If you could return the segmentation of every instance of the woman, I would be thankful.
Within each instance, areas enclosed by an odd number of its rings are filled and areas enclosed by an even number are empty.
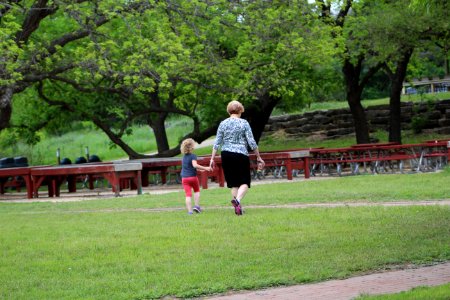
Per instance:
[[[218,149],[221,148],[221,157],[223,169],[228,188],[231,188],[232,199],[231,202],[235,209],[236,215],[242,215],[242,211],[241,202],[250,187],[251,180],[250,171],[250,162],[247,148],[249,148],[256,154],[258,164],[261,168],[264,167],[264,162],[260,155],[256,141],[255,141],[249,124],[246,120],[241,119],[241,115],[244,111],[243,105],[237,101],[231,101],[227,106],[227,111],[230,117],[222,121],[219,126],[217,132],[216,137],[211,156],[210,167],[214,167],[214,158]]]

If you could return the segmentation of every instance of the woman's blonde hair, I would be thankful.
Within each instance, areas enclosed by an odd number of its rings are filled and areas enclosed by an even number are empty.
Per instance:
[[[230,102],[229,102],[227,106],[227,111],[230,115],[233,114],[239,114],[244,112],[244,106],[238,101],[234,100]]]
[[[195,144],[195,141],[191,138],[190,138],[183,140],[183,141],[180,147],[180,150],[182,154],[188,154],[193,152]]]

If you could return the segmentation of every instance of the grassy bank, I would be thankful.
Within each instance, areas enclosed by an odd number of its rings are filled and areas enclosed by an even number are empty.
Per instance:
[[[411,290],[395,294],[383,295],[370,296],[366,295],[356,298],[355,300],[408,300],[412,299],[417,300],[448,300],[450,293],[450,283],[448,284],[432,287],[421,287],[415,288]]]
[[[162,195],[144,195],[135,197],[65,203],[0,203],[0,252],[0,299],[146,299],[170,296],[192,297],[238,290],[321,281],[333,278],[342,278],[406,264],[424,264],[450,260],[450,209],[446,206],[368,207],[312,208],[301,209],[248,207],[243,217],[235,217],[229,202],[229,189],[217,188],[202,191],[202,204],[206,211],[200,215],[188,216],[184,209],[184,195],[181,191]],[[447,167],[443,172],[427,174],[359,176],[314,181],[286,182],[252,186],[243,206],[269,204],[408,200],[413,201],[448,198],[450,171]],[[178,208],[178,210],[151,210],[151,208]]]
[[[358,202],[403,201],[437,200],[448,199],[450,194],[450,166],[441,172],[432,173],[397,174],[377,175],[363,175],[333,178],[322,180],[289,181],[285,179],[279,179],[273,184],[252,185],[251,189],[245,199],[245,205],[264,205],[277,204],[281,205],[293,203]],[[140,196],[91,201],[53,203],[49,202],[43,203],[0,203],[0,209],[7,208],[11,212],[20,212],[24,210],[31,210],[35,213],[41,213],[67,211],[107,209],[123,209],[183,208],[184,193],[180,184],[174,193],[155,195],[145,194]],[[208,208],[212,208],[229,204],[229,190],[225,188],[202,190],[202,205]],[[252,183],[258,183],[255,179]]]
[[[450,233],[448,227],[450,212],[448,207],[428,207],[301,209],[253,209],[244,217],[238,218],[229,210],[210,210],[198,216],[189,216],[182,212],[91,212],[34,214],[30,212],[8,213],[2,210],[0,225],[2,226],[0,270],[2,286],[0,297],[8,299],[72,299],[76,298],[113,299],[137,299],[158,298],[166,296],[190,297],[235,290],[320,281],[332,278],[342,278],[394,265],[426,263],[449,260]]]

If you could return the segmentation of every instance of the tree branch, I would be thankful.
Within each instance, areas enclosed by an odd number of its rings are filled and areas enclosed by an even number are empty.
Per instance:
[[[16,43],[20,46],[21,43],[26,42],[33,32],[38,28],[41,21],[48,16],[56,12],[58,8],[56,5],[50,6],[52,7],[47,6],[48,0],[37,0],[32,6],[29,10],[21,26],[22,30],[16,34]]]
[[[6,2],[0,3],[4,6],[2,7],[4,8],[0,9],[0,21],[4,15],[10,10],[15,6],[13,5],[17,5],[22,1],[20,0],[11,0]]]
[[[337,26],[342,27],[344,26],[345,19],[352,5],[352,0],[346,0],[345,3],[344,7],[342,8],[341,9],[338,14],[335,21]]]

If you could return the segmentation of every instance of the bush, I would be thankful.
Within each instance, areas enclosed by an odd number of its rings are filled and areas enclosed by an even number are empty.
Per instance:
[[[417,116],[413,116],[411,120],[411,127],[414,133],[416,134],[421,133],[426,126],[427,124],[427,117],[416,115]]]

